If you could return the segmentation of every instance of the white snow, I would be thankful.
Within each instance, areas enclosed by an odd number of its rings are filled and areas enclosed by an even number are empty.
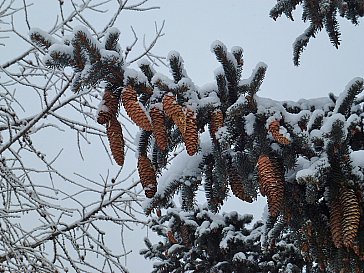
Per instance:
[[[168,249],[167,253],[168,251],[168,254],[171,254],[177,251],[178,249],[183,248],[184,248],[184,246],[179,244],[174,244]]]
[[[105,105],[105,101],[103,100],[101,100],[97,108],[96,116],[98,116],[100,112],[105,112],[105,113],[109,111],[109,108]]]
[[[233,261],[242,261],[247,259],[245,253],[241,252],[237,252],[233,257]]]
[[[303,158],[299,161],[302,165],[300,166],[296,166],[295,170],[297,171],[296,175],[296,179],[298,183],[303,183],[308,179],[312,178],[312,179],[317,177],[319,176],[319,172],[326,168],[330,166],[327,156],[324,156],[320,157],[315,157],[311,158],[309,162]],[[303,168],[299,171],[298,169],[299,167]]]
[[[198,108],[202,108],[207,106],[210,105],[213,107],[219,107],[221,103],[219,98],[216,92],[212,91],[207,94],[208,95],[198,100]]]
[[[176,156],[168,167],[162,174],[158,179],[158,187],[156,195],[163,197],[165,191],[174,181],[178,180],[183,177],[201,177],[201,171],[199,167],[204,155],[208,154],[211,150],[212,145],[210,136],[208,132],[203,132],[205,133],[201,134],[200,143],[201,151],[196,154],[192,156],[189,156],[185,149]],[[148,207],[150,200],[146,200],[143,205],[144,207]]]
[[[61,44],[61,42],[59,41],[47,32],[35,27],[29,30],[29,36],[36,35],[37,35],[41,36],[51,44]]]
[[[111,50],[101,49],[100,48],[101,60],[102,61],[114,61],[121,60],[121,58],[120,54],[116,52]]]
[[[128,81],[128,78],[133,79],[134,79],[139,83],[143,84],[148,82],[148,80],[144,74],[134,69],[129,68],[125,68],[124,77],[124,85],[127,85]]]
[[[173,59],[177,59],[180,67],[182,68],[182,73],[183,77],[187,77],[186,69],[185,71],[183,64],[184,66],[184,61],[179,52],[173,50],[168,53],[167,58],[168,62],[169,62]],[[172,74],[173,72],[171,68],[170,69],[170,73]]]
[[[322,117],[325,115],[324,111],[321,109],[317,109],[313,111],[307,124],[307,130],[310,131],[313,125],[313,124],[317,118]]]
[[[234,46],[231,48],[231,52],[233,53],[237,53],[242,52],[243,53],[244,52],[242,47],[238,46]]]
[[[333,124],[338,121],[340,121],[344,126],[343,130],[345,133],[344,137],[346,137],[347,130],[346,129],[346,125],[347,127],[345,116],[339,113],[336,113],[331,116],[324,119],[324,121],[320,130],[325,134],[329,134],[331,132]]]
[[[105,44],[107,40],[108,40],[111,35],[114,36],[118,36],[119,38],[120,34],[120,30],[119,29],[115,27],[112,27],[108,29],[106,34],[105,35],[105,36],[101,45],[102,45],[102,48],[105,48]],[[120,53],[121,51],[120,45],[118,43],[115,48],[116,52]]]
[[[219,77],[220,75],[224,76],[225,74],[224,70],[222,69],[224,68],[220,66],[214,70],[214,74],[215,78]]]
[[[340,106],[341,106],[345,99],[348,95],[349,90],[353,84],[354,85],[357,81],[364,81],[364,79],[360,77],[355,77],[357,78],[354,78],[350,81],[347,84],[344,91],[340,94],[336,101],[336,103],[335,107],[333,111],[335,113],[337,113],[338,110]]]
[[[263,62],[259,62],[256,66],[252,71],[251,76],[249,78],[240,80],[239,84],[240,86],[245,85],[249,85],[252,83],[252,79],[253,80],[255,75],[259,68],[262,68],[260,67],[267,69],[268,65],[267,64]]]
[[[224,43],[218,40],[215,40],[215,41],[211,43],[210,49],[213,54],[215,50],[215,48],[220,47],[221,47],[224,52],[227,52],[227,49]]]
[[[351,164],[353,168],[352,173],[356,175],[363,181],[364,177],[363,171],[364,169],[364,150],[357,150],[359,151],[354,151],[350,153],[350,158]]]
[[[227,115],[232,114],[235,112],[240,112],[238,111],[246,106],[247,99],[246,101],[245,95],[241,94],[238,98],[235,103],[230,106],[227,110]]]
[[[353,124],[357,125],[361,123],[361,118],[356,114],[351,114],[348,118],[346,122],[347,122],[347,127]]]
[[[61,44],[56,43],[51,45],[48,50],[48,54],[46,54],[43,58],[43,62],[45,63],[49,63],[53,64],[54,62],[53,58],[51,56],[55,54],[63,54],[69,56],[69,58],[73,58],[74,54],[73,53],[73,48],[74,47]]]
[[[351,161],[353,166],[357,166],[363,168],[364,170],[364,150],[357,150],[359,151],[354,151],[350,153],[350,159]]]
[[[86,27],[82,25],[79,25],[74,27],[73,32],[76,37],[77,33],[81,33],[85,35],[86,37],[92,44],[94,46],[99,50],[103,49],[102,48],[102,46],[100,42],[99,42],[94,38]]]
[[[137,65],[140,67],[141,66],[145,66],[143,65],[147,66],[151,66],[151,62],[147,59],[143,58],[144,59],[140,59],[137,61]]]
[[[253,113],[249,113],[245,118],[245,124],[244,126],[246,134],[249,136],[253,135],[254,131],[254,127],[256,119],[255,115]]]
[[[169,89],[174,89],[176,88],[176,84],[173,81],[163,74],[160,73],[156,73],[151,80],[153,85],[154,85],[159,81],[164,82],[162,83],[166,84]],[[164,91],[166,91],[165,89]]]

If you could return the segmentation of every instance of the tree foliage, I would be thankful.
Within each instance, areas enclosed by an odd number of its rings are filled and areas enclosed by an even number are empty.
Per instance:
[[[274,245],[268,245],[268,241],[273,244],[272,240],[265,231],[265,226],[261,221],[252,224],[253,215],[241,215],[234,211],[227,213],[215,214],[203,206],[195,206],[192,210],[186,211],[173,207],[167,209],[165,215],[158,217],[151,217],[149,227],[160,236],[163,240],[153,245],[148,238],[144,239],[147,248],[140,251],[146,258],[156,260],[153,272],[247,272],[300,272],[305,262],[299,250],[295,244],[294,234],[285,229],[274,240]],[[307,261],[308,265],[312,263]]]
[[[105,126],[111,153],[115,162],[120,166],[124,166],[128,140],[125,133],[125,121],[118,118],[122,109],[140,129],[137,139],[137,170],[147,199],[143,205],[146,215],[167,207],[166,215],[151,220],[151,228],[165,239],[155,245],[146,239],[147,249],[142,251],[145,257],[160,260],[155,266],[155,272],[181,272],[187,270],[194,272],[240,272],[242,267],[251,272],[277,272],[284,270],[288,272],[359,272],[364,270],[363,171],[363,101],[362,94],[364,82],[363,78],[354,78],[339,96],[331,94],[326,98],[293,101],[277,101],[258,95],[268,66],[260,62],[247,80],[242,78],[244,61],[242,48],[236,46],[229,50],[221,41],[215,41],[210,48],[221,66],[215,72],[215,82],[199,88],[188,75],[182,58],[178,52],[173,51],[168,54],[167,62],[171,72],[169,76],[157,72],[148,49],[144,54],[149,60],[137,58],[139,69],[133,69],[127,59],[129,51],[123,51],[118,43],[119,31],[115,28],[108,28],[100,35],[95,35],[85,27],[74,27],[68,36],[62,39],[38,29],[30,29],[30,39],[45,55],[40,62],[44,63],[47,75],[60,74],[65,67],[72,67],[74,74],[67,78],[67,84],[46,107],[46,111],[29,121],[35,123],[46,113],[53,114],[60,98],[69,87],[74,91],[73,97],[81,100],[76,108],[88,120],[93,116],[84,110],[84,106],[94,110],[96,122]],[[245,227],[252,222],[251,216],[241,216],[234,212],[217,214],[231,192],[243,202],[253,202],[259,194],[267,197],[268,213],[264,223],[259,222],[250,227]],[[333,42],[338,43],[339,34],[335,26],[337,2],[320,6],[319,15],[311,14],[317,2],[305,1],[304,6],[305,19],[311,19],[309,38],[325,25]],[[123,187],[115,192],[113,186],[105,182],[96,210],[87,211],[90,217],[101,214],[97,220],[122,221],[115,202],[128,193]],[[288,17],[299,2],[280,1],[276,8],[276,18],[284,12]],[[97,109],[84,98],[97,92],[103,85],[102,99]],[[202,187],[205,194],[207,203],[206,207],[196,206],[196,194]],[[74,264],[67,251],[67,244],[58,243],[75,270],[79,270],[78,263],[84,265],[84,258]],[[0,148],[4,151],[26,134],[22,131],[16,131],[19,136],[13,138],[9,131],[9,142]],[[122,264],[105,249],[101,249],[107,263]],[[182,208],[174,208],[172,200],[180,192]],[[4,169],[2,176],[10,186],[13,176]],[[66,233],[56,225],[57,232],[49,235],[53,238]],[[93,240],[84,229],[80,238]],[[303,46],[297,45],[297,63]],[[112,207],[114,217],[102,208]],[[156,31],[156,40],[162,35],[161,29]],[[79,244],[74,244],[73,249],[79,254]],[[90,120],[84,128],[94,128]],[[69,123],[73,130],[79,123]],[[56,256],[57,262],[63,259],[63,255]],[[104,234],[97,227],[91,225],[100,234]],[[131,194],[132,199],[138,201],[138,197]]]
[[[293,21],[293,17],[292,13],[298,6],[302,6],[303,10],[302,15],[302,20],[305,22],[309,21],[309,27],[305,30],[303,34],[298,37],[294,43],[293,48],[293,60],[295,65],[299,65],[300,58],[301,54],[311,38],[315,38],[318,32],[325,28],[331,42],[337,49],[340,44],[340,40],[341,32],[340,32],[338,16],[345,18],[355,25],[359,24],[359,19],[364,16],[364,0],[333,1],[319,0],[320,1],[304,0],[278,0],[276,5],[270,10],[270,16],[275,20],[283,14]]]
[[[253,202],[259,192],[267,198],[272,229],[278,221],[281,227],[288,227],[297,237],[296,247],[303,251],[306,261],[313,261],[329,272],[353,268],[360,271],[363,267],[363,228],[361,219],[363,182],[362,163],[354,158],[362,154],[363,116],[362,100],[357,97],[363,90],[363,78],[354,78],[338,98],[332,95],[323,99],[301,100],[297,102],[281,102],[257,96],[266,71],[266,64],[259,63],[249,79],[242,80],[243,54],[241,47],[234,47],[229,52],[224,44],[216,40],[211,48],[222,68],[216,72],[216,83],[200,88],[194,85],[184,68],[182,57],[176,52],[171,52],[168,56],[172,79],[155,72],[147,61],[140,62],[141,72],[124,67],[117,71],[123,80],[113,87],[113,93],[121,102],[132,120],[141,127],[138,151],[138,171],[148,200],[145,204],[146,214],[169,204],[176,191],[181,191],[182,207],[186,211],[194,209],[196,191],[203,185],[209,210],[216,213],[229,194],[229,187],[235,195],[244,201]],[[186,149],[167,166],[168,159],[182,144]],[[50,64],[61,62],[56,59],[63,54],[54,54],[51,47],[47,57]],[[164,126],[152,125],[155,112]],[[87,54],[101,55],[97,50],[88,50]],[[343,212],[335,211],[338,205]]]

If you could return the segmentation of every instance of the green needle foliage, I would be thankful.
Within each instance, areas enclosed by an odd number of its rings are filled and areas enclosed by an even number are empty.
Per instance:
[[[315,38],[318,32],[325,28],[331,42],[337,49],[340,44],[340,38],[341,34],[338,20],[338,16],[342,17],[350,21],[355,25],[359,24],[359,18],[364,16],[364,1],[362,0],[331,1],[321,0],[278,0],[276,5],[270,10],[270,16],[275,20],[283,14],[293,21],[293,17],[292,12],[299,6],[303,7],[302,19],[304,22],[309,21],[309,27],[305,30],[303,34],[298,37],[294,43],[293,56],[294,65],[299,65],[300,58],[301,54],[311,38]]]

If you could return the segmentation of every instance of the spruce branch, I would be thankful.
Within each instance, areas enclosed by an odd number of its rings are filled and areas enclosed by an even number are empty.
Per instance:
[[[351,81],[348,85],[347,90],[340,96],[336,102],[335,108],[334,111],[335,112],[345,115],[347,117],[349,117],[351,108],[354,102],[356,97],[364,90],[364,80],[361,78],[355,78],[355,79]]]
[[[338,14],[350,21],[355,25],[359,23],[358,19],[364,16],[364,4],[362,0],[358,1],[332,1],[320,0],[316,1],[312,0],[278,0],[275,6],[270,10],[270,16],[275,20],[283,14],[293,21],[292,12],[301,4],[303,8],[302,19],[305,22],[309,20],[310,24],[306,31],[298,37],[294,43],[293,57],[294,65],[298,66],[299,64],[301,53],[308,44],[309,40],[325,27],[327,33],[332,44],[337,48],[340,46],[340,35],[338,19],[337,20]]]

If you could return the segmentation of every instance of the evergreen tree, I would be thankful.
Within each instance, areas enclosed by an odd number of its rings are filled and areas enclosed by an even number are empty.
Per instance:
[[[59,68],[70,65],[77,71],[73,86],[76,91],[104,80],[106,84],[103,103],[99,107],[97,122],[106,124],[111,151],[117,164],[123,165],[123,136],[117,117],[120,102],[132,120],[141,128],[138,147],[138,171],[146,195],[145,210],[147,214],[168,205],[177,191],[181,193],[183,211],[194,211],[196,191],[203,184],[209,211],[217,213],[230,191],[243,201],[250,202],[256,199],[258,193],[267,196],[269,216],[266,226],[267,236],[276,239],[287,231],[296,237],[295,247],[301,251],[306,263],[314,263],[318,270],[329,272],[359,272],[364,270],[364,225],[362,213],[363,205],[363,163],[360,159],[363,155],[363,98],[358,96],[363,90],[363,78],[354,78],[337,98],[331,93],[328,98],[281,102],[257,96],[267,68],[263,63],[259,63],[249,79],[241,79],[243,67],[243,50],[239,47],[233,47],[230,52],[220,41],[213,42],[211,49],[222,66],[215,74],[216,82],[200,88],[187,76],[182,57],[176,52],[171,52],[168,57],[172,78],[156,72],[148,61],[139,62],[140,72],[130,68],[125,63],[117,45],[117,36],[113,30],[106,37],[104,43],[99,43],[84,29],[77,29],[71,40],[64,43],[44,44],[43,40],[52,40],[37,32],[32,32],[32,40],[49,48],[44,62],[49,66]],[[176,267],[184,255],[177,243],[171,252],[177,255],[172,261],[171,269]],[[206,246],[211,255],[207,268],[216,266],[213,254],[217,244]],[[243,234],[244,221],[232,229]],[[299,256],[292,263],[302,268]],[[164,249],[162,245],[155,255],[160,256]],[[171,233],[177,242],[180,235]],[[177,153],[184,145],[185,151]],[[190,265],[195,257],[185,263]],[[150,251],[154,249],[147,241]],[[267,245],[276,245],[269,240]],[[197,240],[190,245],[198,245]]]
[[[328,34],[331,42],[337,49],[340,44],[340,38],[341,34],[339,28],[338,15],[350,21],[355,25],[359,24],[359,18],[364,16],[364,0],[331,1],[321,0],[316,1],[308,0],[277,0],[277,4],[271,9],[270,16],[275,20],[283,14],[293,21],[293,17],[292,12],[301,4],[303,9],[302,18],[304,22],[309,21],[310,24],[303,34],[298,37],[294,43],[293,56],[294,54],[293,60],[295,65],[299,65],[300,56],[310,39],[315,37],[317,33],[324,28]]]
[[[306,264],[299,250],[295,245],[295,239],[290,232],[283,232],[274,239],[275,248],[272,248],[273,241],[267,237],[271,244],[261,245],[267,235],[263,232],[265,227],[261,221],[251,226],[253,215],[240,215],[236,212],[217,214],[210,212],[206,206],[195,206],[193,210],[185,211],[174,207],[166,210],[166,215],[159,217],[152,217],[149,224],[151,229],[164,239],[153,245],[147,237],[145,241],[147,248],[140,252],[148,259],[157,260],[154,264],[155,272],[240,272],[244,273],[271,272],[300,272]],[[251,228],[246,227],[250,224]]]

